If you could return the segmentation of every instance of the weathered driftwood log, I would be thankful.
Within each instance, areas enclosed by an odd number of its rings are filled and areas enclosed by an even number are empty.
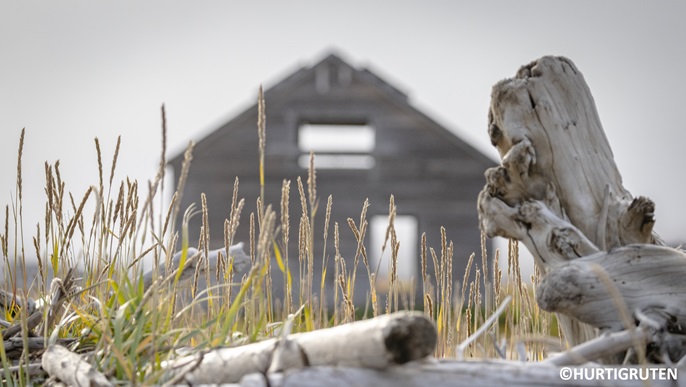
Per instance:
[[[489,114],[489,136],[502,157],[501,166],[486,171],[487,184],[477,199],[481,226],[488,236],[501,236],[522,241],[532,253],[539,269],[547,275],[570,260],[631,244],[664,244],[653,231],[654,203],[645,197],[634,198],[624,187],[609,144],[601,126],[592,96],[581,74],[570,60],[560,57],[544,57],[521,68],[514,78],[502,81],[494,86]],[[573,345],[595,337],[594,330],[569,318],[575,311],[547,304],[548,308],[566,314],[558,317],[566,339]],[[598,255],[596,260],[615,259],[622,260],[617,254]],[[667,288],[663,287],[647,291],[656,297]],[[565,286],[548,280],[548,287]],[[617,262],[607,264],[606,270],[621,264]],[[622,326],[621,322],[615,321],[612,326]]]
[[[321,386],[334,387],[366,386],[385,387],[410,386],[431,386],[454,387],[489,386],[525,387],[534,386],[600,386],[609,385],[621,387],[666,386],[684,386],[686,383],[674,377],[674,369],[668,368],[647,370],[637,366],[619,369],[613,368],[564,368],[536,363],[523,363],[508,361],[460,361],[445,360],[441,361],[414,363],[402,366],[394,366],[384,370],[363,368],[322,366],[290,370],[286,372],[266,375],[253,374],[246,377],[235,387],[317,387]],[[684,368],[678,368],[677,375],[686,371]]]
[[[650,335],[648,328],[640,327],[605,335],[555,355],[542,362],[522,362],[495,360],[473,361],[456,361],[452,359],[440,359],[426,358],[400,365],[391,364],[383,369],[323,365],[299,368],[290,368],[279,372],[246,374],[237,384],[221,384],[228,387],[260,387],[327,386],[402,386],[436,385],[457,387],[478,385],[493,386],[594,386],[598,385],[629,386],[686,386],[686,381],[679,382],[678,374],[686,372],[686,363],[669,367],[652,365],[649,370],[644,366],[613,366],[605,367],[593,361],[635,346],[637,342],[646,342]]]
[[[649,340],[648,357],[652,362],[666,362],[677,361],[686,355],[686,273],[686,253],[668,247],[642,244],[615,248],[571,261],[552,270],[541,280],[536,297],[539,306],[547,311],[563,313],[605,331],[618,331],[636,324],[649,328],[653,335]]]
[[[656,323],[655,328],[665,328],[674,333],[681,333],[686,327],[686,254],[668,247],[651,245],[631,245],[616,248],[574,260],[551,271],[541,280],[536,297],[538,303],[543,309],[572,315],[582,321],[604,330],[617,331],[625,328],[621,309],[624,308],[634,323],[634,318],[640,320],[644,314],[646,323],[652,321]],[[612,293],[616,291],[620,299],[615,299]]]
[[[59,278],[54,278],[51,282],[50,294],[43,300],[39,308],[34,301],[30,299],[25,303],[28,307],[24,312],[30,313],[26,320],[26,328],[31,331],[38,327],[37,331],[41,331],[40,324],[43,323],[50,327],[54,325],[54,322],[60,312],[63,303],[77,291],[80,289],[75,283],[73,277],[73,269],[69,269],[63,280]],[[6,324],[5,320],[0,320],[6,328],[2,333],[3,340],[7,340],[12,337],[18,334],[22,331],[22,322],[21,320],[13,325]],[[4,297],[10,297],[9,293],[4,293],[0,299],[0,303],[8,300]],[[47,321],[43,321],[43,316],[47,316]]]
[[[21,336],[15,336],[3,341],[3,345],[6,356],[10,360],[19,360],[24,352],[26,342],[26,348],[31,356],[44,351],[47,340],[43,336],[30,337],[26,338]],[[77,340],[73,338],[58,338],[57,343],[64,345],[68,345],[73,343]]]
[[[109,387],[114,386],[103,374],[99,372],[78,355],[59,345],[51,345],[46,350],[42,358],[42,367],[48,374],[60,380],[70,386],[80,386]]]
[[[0,289],[0,308],[8,312],[13,315],[18,311],[31,315],[36,309],[36,304],[34,300],[29,297],[25,298],[19,294]]]
[[[228,252],[229,257],[226,258],[226,249],[224,248],[209,251],[206,264],[212,271],[217,270],[219,255],[222,254],[223,259],[227,259],[227,263],[231,264],[233,272],[239,275],[247,273],[251,267],[251,258],[245,253],[243,241],[229,247]],[[199,269],[206,270],[201,258],[202,253],[195,248],[188,248],[187,253],[187,260],[179,277],[180,282],[188,280],[192,278],[195,272],[197,265],[202,265]],[[151,269],[144,273],[143,278],[144,288],[147,289],[152,285],[153,281],[164,275],[165,271],[163,266],[159,266],[157,270]],[[170,260],[167,273],[172,273],[180,268],[182,252],[177,252]]]
[[[246,374],[274,372],[304,367],[321,365],[372,368],[382,369],[394,364],[401,364],[426,357],[432,353],[435,347],[437,338],[436,329],[433,322],[421,313],[415,312],[400,312],[375,318],[310,332],[290,335],[284,340],[274,339],[233,348],[221,348],[202,354],[189,356],[171,363],[169,367],[172,373],[185,372],[182,380],[187,383],[236,383]]]

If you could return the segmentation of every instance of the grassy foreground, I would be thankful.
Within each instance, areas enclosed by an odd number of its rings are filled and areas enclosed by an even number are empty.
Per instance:
[[[217,346],[238,345],[271,337],[286,319],[293,318],[293,332],[305,332],[415,306],[436,321],[439,335],[436,357],[530,359],[541,359],[551,345],[559,345],[556,326],[552,316],[538,309],[531,284],[520,276],[517,244],[511,242],[505,255],[497,251],[490,265],[482,236],[482,250],[471,256],[462,282],[452,283],[453,243],[442,229],[442,246],[429,247],[423,234],[420,252],[422,300],[413,300],[413,293],[396,279],[398,242],[394,229],[395,203],[391,196],[385,247],[391,251],[391,266],[386,286],[377,287],[367,256],[383,252],[366,251],[367,203],[360,203],[361,214],[350,214],[347,225],[331,224],[329,216],[337,193],[328,193],[325,224],[319,229],[313,229],[313,219],[319,205],[314,168],[296,182],[284,181],[282,203],[264,203],[263,198],[245,198],[258,203],[256,212],[241,215],[246,200],[237,198],[239,182],[235,180],[230,219],[225,219],[224,244],[230,246],[237,227],[250,227],[252,270],[241,278],[233,275],[231,258],[218,259],[217,266],[202,270],[204,262],[198,262],[192,284],[179,283],[179,272],[168,266],[174,252],[182,251],[182,265],[192,264],[194,258],[185,253],[190,246],[206,249],[208,219],[212,212],[202,195],[198,208],[181,209],[179,205],[192,156],[192,144],[188,147],[182,172],[170,204],[159,212],[165,193],[162,183],[165,171],[166,130],[163,118],[162,153],[158,174],[143,186],[138,181],[113,181],[120,143],[116,144],[113,160],[107,170],[101,157],[100,142],[95,138],[99,179],[84,193],[66,192],[58,163],[45,165],[45,219],[33,229],[22,222],[22,152],[25,145],[22,130],[18,150],[17,184],[14,202],[4,207],[4,223],[0,224],[0,242],[4,279],[0,288],[12,295],[2,311],[4,346],[0,346],[3,384],[24,386],[42,382],[46,376],[30,364],[39,363],[41,351],[32,347],[32,337],[44,337],[44,344],[60,341],[74,351],[86,355],[90,362],[112,379],[144,385],[162,382],[162,362],[176,356],[179,351],[208,349]],[[312,262],[325,254],[313,250],[315,235],[321,235],[335,246],[335,273],[321,273],[336,282],[333,305],[327,305],[324,284],[313,283]],[[50,306],[51,278],[64,278],[75,266],[79,268],[75,287],[65,302]],[[351,303],[359,260],[370,275],[368,305],[356,306]],[[143,258],[168,274],[145,290],[140,278]],[[353,232],[359,243],[358,257],[341,257],[338,240],[341,232]],[[505,299],[511,300],[508,308],[487,331],[459,348],[496,310]],[[260,96],[257,134],[260,140],[258,173],[264,173],[264,101]],[[191,216],[201,216],[203,225],[200,241],[188,241],[188,221]],[[39,322],[31,321],[27,297],[47,305]],[[284,276],[284,301],[273,298],[272,272]],[[26,279],[26,266],[38,256],[38,276]],[[302,213],[288,214],[289,200],[300,200]],[[202,291],[197,288],[200,277],[218,284]],[[299,272],[290,272],[287,260],[299,259]],[[299,257],[288,257],[288,245],[298,244]],[[9,340],[22,343],[21,350],[9,352]],[[22,329],[12,338],[6,333],[13,324]],[[290,184],[297,185],[298,197],[290,198]],[[507,259],[507,273],[500,271],[500,259]],[[295,275],[302,286],[293,288]],[[288,235],[291,229],[299,230],[297,235]],[[241,225],[239,219],[250,219]],[[273,261],[279,270],[272,270]]]

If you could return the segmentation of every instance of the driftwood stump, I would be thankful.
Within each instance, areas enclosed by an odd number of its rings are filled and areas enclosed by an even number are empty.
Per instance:
[[[682,338],[681,326],[686,326],[686,288],[683,284],[683,276],[686,272],[686,255],[677,250],[659,246],[664,244],[654,231],[654,203],[646,197],[635,197],[624,187],[609,144],[600,122],[592,95],[581,73],[569,59],[561,57],[543,57],[521,68],[514,78],[501,81],[494,86],[489,114],[489,137],[501,156],[501,165],[485,172],[487,183],[477,199],[481,226],[488,237],[499,236],[520,240],[533,255],[537,266],[544,276],[537,288],[537,301],[543,309],[559,313],[560,325],[568,342],[573,345],[589,340],[600,330],[616,331],[633,328],[637,322],[653,329],[653,344],[660,340],[661,353],[680,358]],[[664,333],[672,335],[665,340]]]

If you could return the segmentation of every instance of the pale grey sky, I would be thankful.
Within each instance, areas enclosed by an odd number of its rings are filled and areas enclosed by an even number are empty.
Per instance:
[[[190,139],[198,139],[254,102],[260,82],[267,88],[301,66],[312,64],[333,48],[356,66],[366,66],[410,95],[413,104],[493,158],[498,156],[487,140],[486,121],[491,85],[514,74],[519,66],[546,54],[564,55],[572,59],[585,76],[595,98],[602,121],[627,187],[634,195],[647,195],[657,202],[657,231],[669,241],[686,241],[686,208],[681,201],[685,187],[682,156],[686,135],[680,115],[686,90],[685,1],[346,1],[266,1],[244,2],[220,1],[0,1],[0,204],[4,207],[15,193],[16,151],[21,127],[27,130],[23,161],[25,229],[31,235],[44,210],[43,162],[61,159],[62,177],[78,198],[89,184],[97,184],[97,165],[93,137],[100,138],[107,170],[118,135],[123,135],[116,180],[128,176],[144,181],[153,177],[160,151],[160,104],[166,103],[170,152],[180,151]]]

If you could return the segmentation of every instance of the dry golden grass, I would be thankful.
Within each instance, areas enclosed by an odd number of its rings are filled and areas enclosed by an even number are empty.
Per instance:
[[[436,357],[517,358],[541,359],[557,332],[553,318],[539,309],[533,299],[534,286],[520,277],[517,242],[511,242],[506,255],[508,264],[505,279],[499,267],[501,252],[495,252],[495,264],[490,261],[483,238],[480,263],[473,253],[461,282],[453,283],[454,246],[442,228],[438,250],[426,245],[426,235],[421,235],[421,278],[410,284],[397,280],[399,244],[394,224],[396,208],[393,196],[389,202],[389,219],[383,249],[390,249],[391,265],[386,287],[377,286],[377,268],[371,267],[366,242],[368,201],[362,203],[358,222],[349,217],[346,227],[330,220],[336,192],[327,197],[324,225],[313,224],[318,207],[316,172],[311,161],[305,185],[297,178],[298,198],[289,198],[292,181],[284,180],[278,210],[264,202],[264,159],[265,125],[263,96],[260,92],[258,128],[261,192],[256,213],[250,213],[248,225],[238,224],[246,200],[238,198],[239,180],[235,180],[229,220],[225,219],[223,239],[227,252],[217,260],[217,265],[201,271],[208,263],[197,255],[189,256],[188,220],[193,216],[203,217],[198,251],[206,251],[209,245],[208,223],[211,211],[202,195],[200,209],[185,209],[179,235],[176,222],[192,155],[193,143],[186,150],[178,185],[166,209],[155,215],[153,203],[163,197],[166,142],[166,119],[162,108],[162,155],[158,172],[143,195],[138,182],[127,179],[115,186],[114,175],[121,142],[117,141],[108,179],[104,179],[99,140],[95,139],[99,177],[98,182],[81,195],[66,194],[58,163],[45,165],[46,216],[31,239],[38,261],[38,277],[17,279],[19,273],[26,273],[27,256],[22,218],[21,170],[24,130],[19,140],[16,201],[5,207],[4,231],[0,235],[4,275],[3,290],[21,297],[30,296],[38,301],[50,293],[50,278],[65,276],[70,269],[78,266],[83,272],[79,290],[54,318],[55,324],[45,325],[39,334],[50,342],[63,338],[75,339],[70,348],[83,354],[110,378],[149,384],[162,381],[161,362],[174,357],[180,348],[200,350],[221,345],[237,345],[269,337],[292,314],[302,310],[293,320],[293,332],[309,331],[404,309],[420,308],[436,322],[439,338]],[[29,365],[39,353],[28,351],[13,359],[0,349],[5,384],[24,385],[40,381],[41,375],[30,375],[27,367],[9,368],[18,364]],[[238,227],[249,227],[251,237],[248,247],[253,267],[243,278],[236,278],[228,251]],[[325,253],[314,251],[314,239],[323,237],[325,245],[331,237],[335,250],[333,274],[322,268],[321,277],[334,279],[333,290],[314,282],[314,258]],[[352,304],[360,260],[368,274],[369,297],[366,307]],[[143,257],[152,257],[153,268],[162,267],[167,275],[145,290],[140,279]],[[181,267],[200,259],[191,285],[180,284],[180,271],[171,266],[170,260],[180,243]],[[355,257],[340,256],[340,232],[352,232],[358,242]],[[276,300],[271,275],[272,256],[284,279],[283,300]],[[26,323],[27,314],[7,305],[1,318],[9,325]],[[292,215],[288,210],[291,199],[301,201],[297,238],[289,234]],[[511,303],[480,336],[469,339],[495,312],[504,299]],[[290,272],[289,244],[298,243],[299,271]],[[213,276],[215,285],[205,289],[198,289],[200,275],[210,285]],[[415,286],[422,287],[422,300],[414,300]],[[333,291],[333,305],[327,304],[326,291]],[[193,301],[184,303],[183,294],[189,294]],[[92,209],[94,214],[88,219],[85,214]],[[296,275],[300,286],[294,289]]]

